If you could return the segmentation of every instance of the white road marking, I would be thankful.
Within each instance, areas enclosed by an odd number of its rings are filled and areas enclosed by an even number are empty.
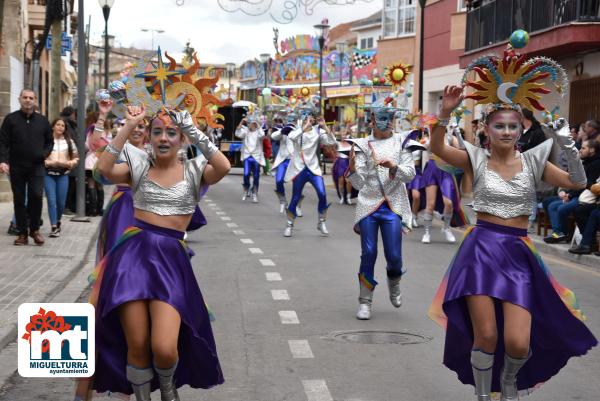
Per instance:
[[[231,218],[226,216],[222,216],[220,217],[222,221],[231,221]]]
[[[259,259],[261,265],[266,267],[269,266],[275,266],[275,263],[270,259]]]
[[[259,248],[248,248],[251,253],[254,254],[263,254],[263,251]]]
[[[287,290],[271,290],[271,293],[273,300],[290,300],[289,294],[288,294]]]
[[[282,281],[282,277],[281,277],[280,273],[276,272],[266,272],[265,274],[267,282],[268,281]]]
[[[226,223],[226,226],[229,228],[237,228],[239,227],[238,224],[234,223]]]
[[[314,356],[310,346],[307,340],[288,340],[289,347],[292,354],[293,358],[300,359],[307,359],[314,358]]]
[[[279,314],[281,321],[282,324],[298,324],[300,323],[297,315],[295,311],[279,311]]]
[[[233,230],[233,233],[236,235],[245,235],[245,232],[242,230]]]
[[[330,393],[324,380],[302,380],[303,387],[308,401],[334,401]]]
[[[219,215],[226,215],[226,212],[220,211],[216,211],[216,214]]]
[[[244,244],[254,244],[254,241],[251,239],[246,238],[243,238],[239,240]]]

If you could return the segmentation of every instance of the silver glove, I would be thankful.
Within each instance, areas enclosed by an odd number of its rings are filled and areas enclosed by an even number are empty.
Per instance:
[[[218,149],[203,132],[196,127],[190,114],[187,110],[178,111],[176,110],[169,110],[168,113],[175,124],[179,127],[189,140],[190,142],[198,147],[206,159],[209,160],[218,150]]]
[[[575,147],[575,142],[571,136],[569,126],[567,122],[564,118],[560,118],[551,123],[542,126],[546,135],[553,138],[564,152],[567,162],[570,179],[573,183],[586,185],[587,181],[586,174],[579,154],[579,150]]]

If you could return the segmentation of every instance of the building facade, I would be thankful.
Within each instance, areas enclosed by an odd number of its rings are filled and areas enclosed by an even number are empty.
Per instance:
[[[517,29],[523,29],[529,32],[530,36],[529,44],[522,50],[530,55],[542,55],[554,58],[565,68],[571,83],[569,92],[562,97],[554,93],[544,99],[544,104],[551,110],[555,107],[559,107],[559,113],[568,119],[571,124],[581,123],[589,119],[600,119],[600,41],[600,2],[593,0],[568,0],[557,2],[553,0],[527,0],[513,1],[492,0],[488,1],[471,1],[466,16],[466,32],[465,51],[460,57],[460,66],[465,67],[472,59],[490,52],[500,54],[506,46],[510,34]]]

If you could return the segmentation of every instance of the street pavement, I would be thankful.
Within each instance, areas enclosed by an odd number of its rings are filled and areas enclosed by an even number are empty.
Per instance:
[[[457,246],[443,242],[439,230],[435,230],[432,245],[420,244],[421,228],[404,237],[404,262],[408,272],[403,281],[404,305],[396,310],[388,300],[382,251],[377,266],[377,277],[380,284],[375,295],[373,317],[369,322],[355,319],[358,292],[357,275],[360,251],[359,237],[352,231],[354,207],[339,205],[333,191],[329,187],[329,198],[332,203],[327,224],[332,235],[326,238],[320,236],[317,230],[316,194],[310,185],[305,188],[304,217],[297,219],[293,238],[284,238],[285,216],[279,215],[272,178],[262,176],[259,205],[241,201],[241,175],[229,175],[218,185],[211,188],[201,206],[209,225],[190,235],[188,243],[197,255],[191,260],[206,301],[216,316],[213,328],[226,381],[224,385],[208,390],[180,389],[181,400],[226,401],[474,401],[473,389],[458,382],[456,375],[441,364],[445,332],[426,317],[430,301]],[[571,360],[566,368],[526,399],[533,401],[597,400],[600,393],[600,352],[597,347],[584,357]],[[588,318],[587,324],[596,335],[600,335],[600,273],[545,254],[545,260],[559,281],[575,291]],[[14,374],[0,393],[0,400],[72,400],[73,381],[69,380],[25,379]],[[342,340],[359,338],[355,331],[366,331],[376,341],[392,337],[411,344],[364,344]],[[69,288],[72,299],[78,298],[74,287],[84,288],[81,271]],[[161,396],[155,391],[154,400]]]

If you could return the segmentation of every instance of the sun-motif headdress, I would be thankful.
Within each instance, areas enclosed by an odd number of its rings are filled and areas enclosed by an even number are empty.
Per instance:
[[[203,119],[211,128],[224,128],[216,122],[216,118],[225,119],[213,111],[214,106],[224,106],[231,101],[221,101],[210,92],[211,88],[217,83],[220,78],[219,74],[212,78],[206,76],[197,76],[200,65],[196,54],[192,55],[194,62],[186,68],[181,68],[174,59],[165,52],[165,57],[169,60],[169,64],[164,62],[160,46],[156,53],[152,52],[145,55],[138,61],[129,66],[128,71],[124,72],[120,80],[111,82],[108,90],[115,103],[112,110],[118,117],[124,117],[127,104],[139,105],[143,104],[146,108],[148,114],[153,115],[164,109],[187,109],[196,124]]]
[[[502,57],[495,55],[486,55],[473,60],[465,69],[462,81],[463,85],[473,88],[474,92],[464,97],[476,100],[476,104],[486,105],[486,116],[497,110],[508,109],[519,111],[523,108],[534,109],[541,111],[547,111],[545,107],[540,101],[542,96],[551,92],[545,85],[543,81],[549,78],[554,84],[556,92],[563,96],[567,93],[568,85],[568,79],[565,70],[555,61],[547,57],[539,56],[529,58],[516,52],[516,50],[525,46],[528,40],[528,33],[522,30],[517,30],[511,36],[507,48],[504,52]],[[471,72],[476,72],[477,80],[472,81],[467,78]]]

